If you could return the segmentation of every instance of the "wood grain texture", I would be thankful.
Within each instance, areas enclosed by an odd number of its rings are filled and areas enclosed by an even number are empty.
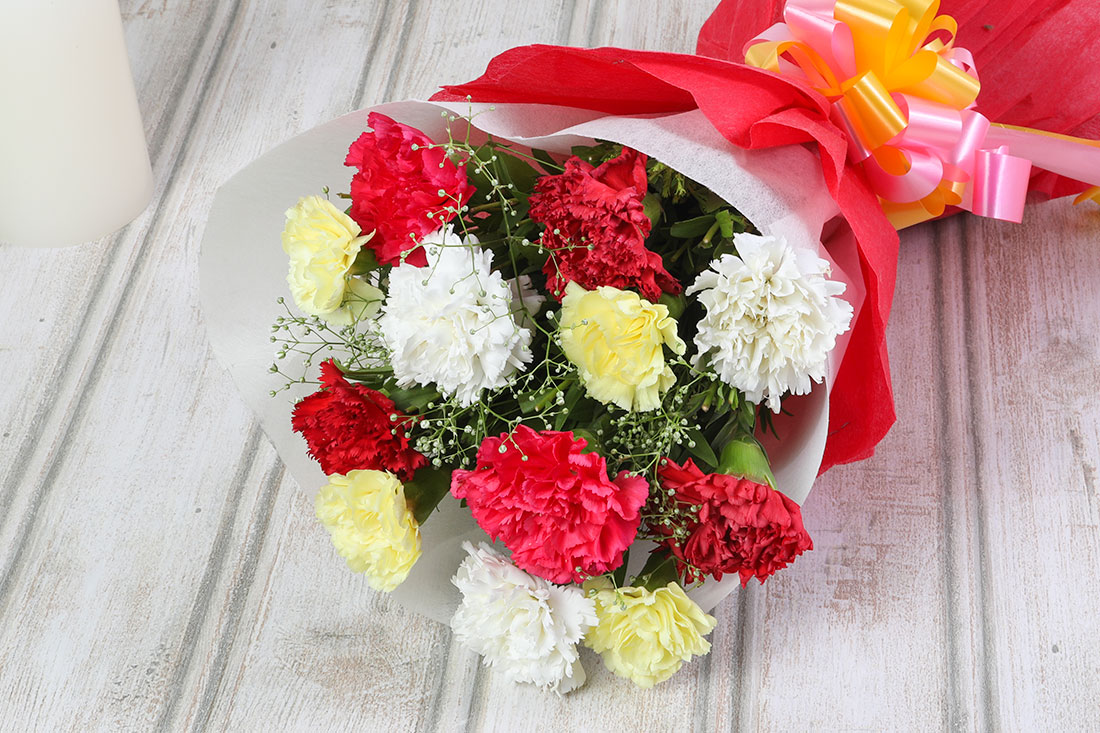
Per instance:
[[[158,186],[150,209],[120,234],[61,252],[0,247],[6,287],[0,289],[0,415],[0,729],[21,730],[853,730],[1094,730],[1100,727],[1100,399],[1099,212],[1061,202],[1031,206],[1024,226],[958,218],[905,232],[890,339],[899,421],[873,459],[823,476],[803,509],[817,548],[763,586],[751,586],[720,605],[712,652],[654,690],[643,692],[609,674],[587,651],[590,685],[563,699],[504,682],[453,641],[449,629],[406,612],[344,569],[313,517],[306,493],[291,480],[208,350],[196,301],[198,245],[216,187],[263,151],[330,118],[370,103],[429,95],[439,84],[474,78],[494,52],[529,41],[689,51],[712,1],[401,1],[123,0],[124,24]]]

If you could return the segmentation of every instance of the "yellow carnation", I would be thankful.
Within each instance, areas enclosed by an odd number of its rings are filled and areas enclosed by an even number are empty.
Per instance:
[[[616,589],[607,578],[601,577],[585,582],[584,588],[595,601],[599,624],[585,636],[585,644],[601,655],[606,666],[615,674],[630,679],[642,688],[648,688],[667,679],[681,668],[682,664],[693,657],[709,653],[710,643],[702,636],[713,630],[717,620],[706,613],[674,582],[653,592],[641,587],[624,587]]]
[[[392,591],[403,582],[421,554],[421,542],[418,524],[408,506],[402,484],[392,473],[373,470],[352,470],[345,475],[335,474],[329,476],[329,484],[322,488],[315,500],[316,515],[329,531],[334,545],[352,571],[365,573],[371,586],[380,591]]]
[[[650,303],[635,293],[603,285],[590,292],[571,281],[562,302],[560,325],[561,344],[566,355],[577,367],[580,377],[591,397],[604,403],[613,403],[627,410],[647,411],[659,407],[661,394],[675,382],[674,375],[665,361],[663,347],[667,345],[674,353],[683,354],[687,347],[676,333],[677,323],[669,314],[666,305]]]
[[[325,198],[315,195],[301,198],[297,204],[286,212],[286,225],[282,235],[282,247],[291,260],[287,280],[295,302],[302,311],[311,315],[323,316],[338,310],[343,302],[350,270],[362,246],[373,234],[362,236],[359,225]]]

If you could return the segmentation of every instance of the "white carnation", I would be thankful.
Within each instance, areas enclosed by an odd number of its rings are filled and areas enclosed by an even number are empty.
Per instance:
[[[448,226],[423,240],[429,262],[423,269],[406,263],[391,269],[387,296],[379,321],[398,387],[435,384],[444,396],[455,396],[461,405],[470,405],[479,399],[481,390],[503,387],[513,373],[531,360],[531,331],[517,324],[513,316],[513,290],[492,267],[492,253],[479,247],[475,236],[464,243]]]
[[[837,296],[845,291],[845,284],[827,279],[830,264],[808,249],[794,249],[782,238],[738,233],[733,240],[739,254],[727,254],[712,262],[687,290],[687,294],[697,293],[707,312],[698,327],[696,364],[710,352],[712,366],[722,380],[745,393],[747,400],[757,404],[766,398],[768,407],[778,413],[783,393],[808,394],[812,382],[821,382],[826,372],[828,353],[834,348],[837,337],[848,329],[853,313],[851,305]]]
[[[502,555],[483,542],[476,548],[466,541],[463,545],[468,554],[452,580],[461,593],[462,601],[450,622],[457,639],[484,657],[485,664],[504,674],[510,681],[530,683],[564,693],[584,682],[584,671],[580,664],[576,646],[597,620],[594,601],[575,586],[558,586],[520,570]]]

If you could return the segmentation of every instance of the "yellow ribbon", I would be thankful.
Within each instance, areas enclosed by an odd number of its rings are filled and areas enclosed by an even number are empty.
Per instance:
[[[1074,201],[1075,204],[1080,204],[1090,200],[1100,205],[1100,186],[1095,186],[1081,193]]]

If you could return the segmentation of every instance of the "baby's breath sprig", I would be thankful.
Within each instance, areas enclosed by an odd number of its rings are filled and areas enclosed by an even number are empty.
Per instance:
[[[284,297],[278,297],[277,302],[287,314],[278,316],[272,324],[270,342],[277,345],[275,359],[268,369],[270,373],[280,375],[284,383],[269,393],[274,396],[300,384],[317,384],[317,380],[308,377],[315,374],[315,366],[330,357],[340,363],[343,369],[359,371],[382,367],[386,363],[387,351],[373,319],[364,316],[362,310],[350,313],[350,323],[340,326],[334,325],[317,316],[300,315],[291,310]],[[291,354],[300,355],[300,359],[291,359],[292,367],[285,367]]]
[[[503,388],[484,392],[481,399],[472,405],[463,405],[453,398],[439,398],[406,419],[406,426],[414,437],[414,447],[430,459],[435,466],[457,468],[472,468],[479,448],[485,438],[511,434],[521,422],[535,429],[562,429],[567,427],[571,413],[582,391],[575,374],[559,351],[552,347],[545,353],[549,355],[530,371],[517,375]]]

